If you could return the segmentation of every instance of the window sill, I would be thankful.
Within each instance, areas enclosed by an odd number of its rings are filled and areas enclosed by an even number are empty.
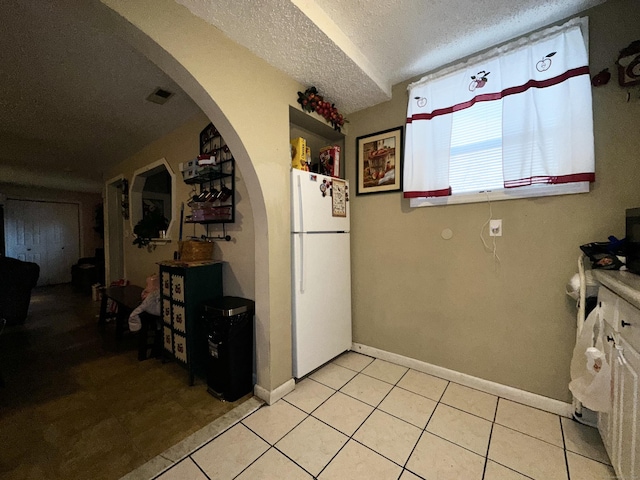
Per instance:
[[[589,182],[579,182],[575,183],[556,185],[535,185],[511,189],[505,189],[483,192],[468,194],[461,194],[444,197],[422,198],[416,198],[410,199],[410,207],[425,207],[471,203],[477,203],[489,201],[497,201],[552,196],[570,194],[585,193],[589,193]]]
[[[170,238],[153,238],[151,239],[150,240],[150,244],[155,245],[165,245],[172,242]]]

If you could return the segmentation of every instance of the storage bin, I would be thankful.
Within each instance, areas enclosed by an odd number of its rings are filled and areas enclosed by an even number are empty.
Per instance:
[[[214,243],[212,242],[189,240],[180,242],[179,248],[180,252],[180,260],[185,262],[213,260]]]

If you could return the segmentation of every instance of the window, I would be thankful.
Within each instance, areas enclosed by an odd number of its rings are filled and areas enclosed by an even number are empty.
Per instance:
[[[564,25],[550,28],[494,49],[463,63],[432,74],[409,86],[409,100],[406,133],[404,180],[404,196],[411,199],[412,206],[470,202],[486,200],[488,194],[492,200],[573,193],[588,191],[588,183],[595,180],[591,94],[587,51],[582,29],[586,27],[586,19],[574,19]]]
[[[132,231],[142,219],[154,214],[161,218],[164,217],[168,225],[167,232],[175,222],[174,214],[175,208],[175,175],[164,158],[163,158],[134,172],[131,186],[130,203],[130,218]]]

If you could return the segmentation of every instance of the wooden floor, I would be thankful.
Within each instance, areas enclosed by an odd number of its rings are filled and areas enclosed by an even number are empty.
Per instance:
[[[29,317],[23,326],[6,327],[0,336],[0,367],[6,385],[0,391],[0,479],[117,479],[229,411],[249,397],[230,403],[220,402],[207,393],[205,380],[197,378],[194,387],[187,386],[187,370],[174,362],[164,363],[154,359],[137,361],[136,338],[128,332],[118,344],[115,340],[115,325],[109,324],[103,332],[97,326],[99,303],[73,291],[69,285],[35,288],[32,298]]]

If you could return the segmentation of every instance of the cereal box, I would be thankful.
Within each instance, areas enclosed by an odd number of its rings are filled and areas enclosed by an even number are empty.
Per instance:
[[[292,168],[301,169],[306,165],[306,140],[301,137],[290,140],[291,146],[291,152]]]
[[[320,173],[326,175],[338,178],[340,177],[340,154],[341,148],[337,145],[322,147],[319,154],[320,164]]]

